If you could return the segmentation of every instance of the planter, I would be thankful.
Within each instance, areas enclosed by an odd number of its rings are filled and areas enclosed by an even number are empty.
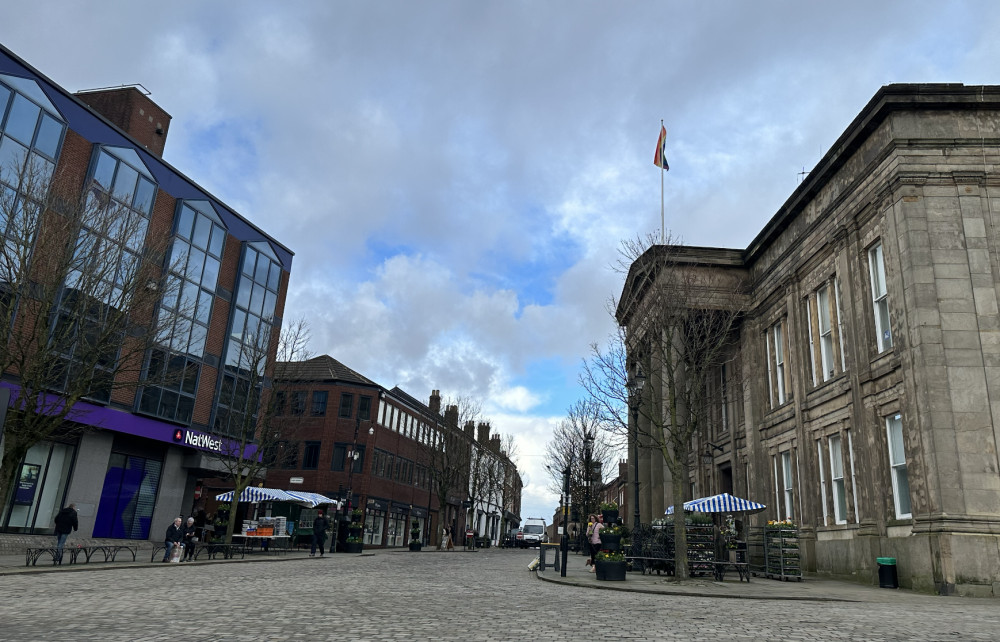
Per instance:
[[[626,561],[606,561],[598,560],[594,562],[596,579],[603,581],[624,581],[626,578]]]
[[[411,541],[409,544],[409,551],[413,552],[417,552],[421,551],[422,543],[418,541]]]
[[[350,536],[355,537],[360,537],[362,533],[363,528],[359,526],[353,526],[353,525],[348,528],[348,532]]]
[[[345,542],[345,553],[354,554],[360,554],[363,550],[363,542]]]
[[[620,550],[621,534],[605,534],[600,532],[601,548],[603,550],[607,550],[612,552],[616,552]]]
[[[616,508],[615,510],[603,510],[602,514],[605,525],[608,525],[617,523],[619,518],[619,512]]]

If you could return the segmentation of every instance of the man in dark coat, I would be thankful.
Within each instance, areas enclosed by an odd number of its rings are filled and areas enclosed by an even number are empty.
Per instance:
[[[323,516],[322,510],[319,510],[313,524],[313,531],[311,551],[310,556],[314,556],[318,545],[321,558],[324,555],[324,548],[327,528],[329,527],[329,520]]]
[[[55,526],[55,532],[57,539],[56,547],[58,551],[57,561],[61,564],[64,545],[70,532],[78,530],[78,517],[75,505],[72,503],[62,509],[56,516],[54,520]]]
[[[165,553],[162,562],[169,562],[171,551],[174,546],[179,546],[183,540],[184,534],[184,530],[182,527],[182,518],[178,516],[168,528],[165,535]]]

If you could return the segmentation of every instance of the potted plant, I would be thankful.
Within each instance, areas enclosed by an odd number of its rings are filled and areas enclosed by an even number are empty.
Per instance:
[[[608,526],[617,522],[619,518],[619,507],[617,502],[601,502],[600,507],[605,525]]]
[[[619,551],[607,551],[603,550],[598,552],[595,558],[595,575],[597,580],[606,581],[622,581],[626,579],[626,561],[623,553]]]
[[[622,528],[616,524],[612,524],[601,529],[599,535],[601,542],[601,549],[608,551],[621,551]]]
[[[362,524],[363,512],[360,508],[351,511],[351,522],[348,528],[348,536],[346,540],[346,545],[345,552],[350,553],[361,553],[363,549],[363,540],[362,538],[363,528]]]
[[[421,528],[420,530],[419,520],[413,520],[410,533],[411,539],[409,543],[409,550],[416,552],[420,551],[422,547],[420,539]]]

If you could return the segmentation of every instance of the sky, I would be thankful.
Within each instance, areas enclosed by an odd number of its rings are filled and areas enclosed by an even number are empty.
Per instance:
[[[0,15],[0,43],[69,91],[140,83],[173,118],[163,158],[296,253],[284,317],[308,322],[313,354],[327,354],[390,389],[397,385],[420,400],[438,388],[445,399],[479,398],[495,432],[514,435],[523,480],[522,517],[550,517],[559,503],[543,465],[544,446],[572,403],[584,396],[577,377],[592,343],[603,344],[615,329],[606,303],[621,292],[623,277],[612,269],[621,240],[660,231],[662,173],[652,162],[662,119],[667,129],[668,172],[663,175],[666,233],[688,245],[745,248],[881,86],[897,82],[1000,83],[1000,2],[883,1],[875,2],[544,0],[293,2],[175,0],[169,3],[51,0],[40,3],[13,3]]]

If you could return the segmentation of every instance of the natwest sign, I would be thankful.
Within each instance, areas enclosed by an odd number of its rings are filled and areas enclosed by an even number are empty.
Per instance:
[[[215,452],[222,452],[222,440],[207,434],[185,429],[177,428],[174,432],[174,441],[186,445],[205,450],[209,450]]]

